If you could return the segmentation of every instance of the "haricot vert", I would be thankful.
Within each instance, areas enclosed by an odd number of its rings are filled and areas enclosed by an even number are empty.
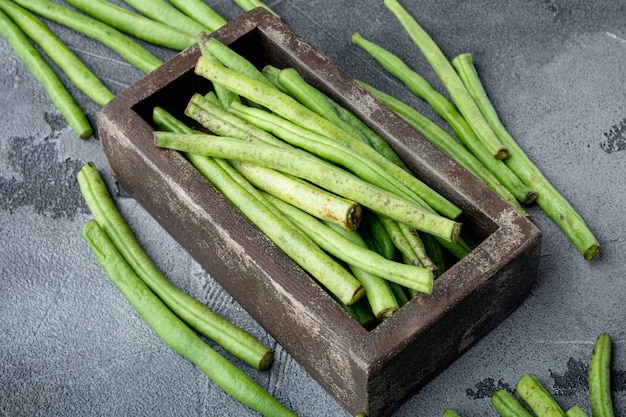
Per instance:
[[[134,234],[118,210],[108,191],[107,186],[94,163],[86,163],[78,173],[77,178],[81,192],[92,214],[139,277],[172,311],[186,323],[205,336],[213,340],[234,355],[255,368],[263,370],[269,368],[273,359],[273,352],[250,334],[221,317],[205,305],[179,289],[168,280],[142,249]]]
[[[215,384],[231,396],[266,417],[295,417],[294,413],[281,404],[257,383],[246,374],[214,350],[206,343],[164,304],[136,274],[133,269],[119,252],[107,234],[100,226],[96,220],[89,220],[84,227],[81,235],[89,244],[98,261],[111,280],[143,319],[168,346],[200,368]]]
[[[93,130],[89,121],[67,89],[51,67],[33,45],[25,34],[4,12],[0,11],[0,36],[6,40],[18,56],[44,88],[55,105],[75,132],[80,138],[85,139],[92,135]]]

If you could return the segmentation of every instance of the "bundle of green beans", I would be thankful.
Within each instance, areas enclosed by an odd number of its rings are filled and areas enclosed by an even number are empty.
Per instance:
[[[194,72],[212,81],[215,89],[207,94],[194,94],[183,113],[206,130],[194,130],[160,106],[154,109],[153,118],[159,130],[154,133],[157,146],[179,151],[268,237],[316,280],[344,306],[368,323],[368,316],[354,311],[364,305],[377,320],[383,320],[418,293],[431,293],[434,279],[446,269],[446,258],[465,256],[471,249],[460,236],[461,225],[457,220],[462,210],[415,177],[404,165],[382,138],[349,111],[309,84],[292,68],[279,69],[271,66],[259,69],[244,57],[215,39],[200,33],[197,38],[201,53]]]
[[[431,121],[414,109],[394,98],[364,83],[364,87],[431,141],[436,144],[493,190],[522,214],[529,217],[522,205],[536,203],[559,226],[585,259],[590,260],[596,259],[600,253],[600,245],[584,221],[562,194],[553,186],[526,154],[503,125],[486,92],[474,66],[471,54],[462,54],[449,61],[432,38],[397,0],[385,0],[385,6],[394,15],[426,59],[441,81],[451,100],[449,100],[394,54],[357,33],[352,35],[352,42],[368,53],[387,71],[402,82],[412,92],[427,103],[450,127],[462,145]]]
[[[492,405],[498,414],[503,417],[588,417],[587,413],[579,406],[575,405],[565,410],[561,406],[535,375],[529,373],[522,376],[518,381],[515,388],[515,393],[503,388],[496,390],[492,395],[490,399]],[[613,403],[610,383],[611,363],[611,339],[607,333],[602,333],[596,339],[590,357],[588,371],[589,407],[592,417],[614,417]],[[459,417],[459,413],[452,409],[446,409],[443,414],[444,417]]]

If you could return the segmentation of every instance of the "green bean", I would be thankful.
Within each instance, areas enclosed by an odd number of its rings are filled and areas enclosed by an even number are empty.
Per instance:
[[[203,25],[175,8],[163,0],[123,0],[128,4],[141,13],[151,19],[169,26],[194,38],[199,33],[208,29]]]
[[[420,234],[421,239],[425,247],[426,252],[429,259],[435,264],[438,276],[442,275],[446,270],[446,260],[443,251],[442,246],[436,238],[428,234]]]
[[[265,416],[295,416],[252,379],[209,346],[177,317],[147,286],[135,273],[132,268],[118,251],[106,232],[101,228],[96,220],[89,220],[84,227],[81,235],[88,242],[101,266],[111,280],[143,319],[168,346],[200,368],[214,383],[232,397]]]
[[[226,24],[228,21],[221,16],[210,7],[202,0],[169,0],[169,2],[190,17],[202,24],[211,32],[213,32]]]
[[[240,160],[266,166],[312,182],[329,191],[354,201],[377,212],[387,215],[423,231],[453,242],[457,240],[460,232],[461,224],[447,218],[429,212],[410,202],[400,198],[368,183],[348,172],[303,151],[279,148],[275,146],[260,143],[246,142],[237,139],[207,135],[189,135],[166,132],[154,132],[157,146],[168,148],[191,153],[219,158]]]
[[[445,417],[461,417],[459,413],[455,410],[450,408],[446,408],[443,413],[442,416]]]
[[[354,319],[360,324],[365,327],[368,328],[372,327],[379,322],[373,313],[367,301],[364,297],[359,300],[355,303],[350,306],[346,306],[334,297],[335,301],[337,301],[350,315]]]
[[[516,390],[518,394],[526,403],[538,417],[566,417],[565,413],[556,401],[535,376],[531,374],[525,374],[518,382],[516,386]]]
[[[284,201],[270,195],[266,194],[266,199],[287,217],[324,250],[346,263],[369,273],[418,291],[428,293],[432,292],[432,272],[424,268],[404,264],[388,260],[375,252],[349,238]]]
[[[260,7],[265,9],[271,13],[276,17],[281,17],[268,6],[259,0],[234,0],[235,3],[241,8],[245,11],[250,11],[255,8]]]
[[[115,96],[81,60],[54,34],[36,17],[25,9],[7,0],[0,0],[0,7],[22,30],[30,39],[37,43],[50,59],[57,64],[62,71],[66,74],[71,82],[75,85],[86,95],[99,105],[104,105]]]
[[[236,94],[224,87],[216,83],[213,83],[213,87],[219,104],[225,109],[229,107],[231,103],[240,101],[240,97]],[[212,52],[208,50],[207,45],[210,36],[205,32],[201,32],[197,34],[196,39],[202,55],[207,59],[212,61],[217,65],[223,65],[213,54]]]
[[[66,0],[70,5],[104,23],[120,31],[150,43],[180,51],[192,45],[196,42],[195,37],[179,31],[169,26],[145,17],[116,5],[105,0]]]
[[[297,207],[307,213],[319,219],[330,221],[347,230],[355,230],[361,223],[362,209],[359,204],[333,194],[300,179],[258,165],[232,160],[231,164],[254,186]]]
[[[466,168],[518,211],[522,215],[529,217],[529,215],[512,193],[470,152],[442,128],[415,109],[395,98],[365,83],[360,82],[361,85],[388,107],[402,118],[425,137],[443,150],[450,156]]]
[[[567,417],[588,417],[587,413],[580,408],[579,406],[575,405],[571,407],[566,411],[566,413]]]
[[[501,417],[531,417],[533,416],[515,396],[505,389],[497,389],[492,395],[490,400],[493,407]]]
[[[391,316],[399,307],[394,294],[389,285],[390,281],[380,277],[354,265],[350,265],[351,270],[355,276],[363,285],[365,289],[365,296],[374,315],[381,321]],[[353,243],[364,248],[368,248],[367,244],[357,232],[344,229],[328,222],[328,226]]]
[[[68,27],[77,31],[102,43],[118,53],[122,57],[138,69],[146,73],[150,72],[162,64],[162,61],[136,42],[108,25],[77,12],[69,8],[53,2],[49,0],[13,0],[13,2],[18,4],[25,8],[46,18]]]
[[[500,141],[482,115],[451,64],[430,36],[400,4],[397,0],[385,0],[385,6],[393,13],[425,57],[441,80],[453,101],[482,142],[496,159],[505,159],[508,155],[509,151]]]
[[[536,197],[536,192],[520,180],[503,161],[494,159],[492,154],[481,141],[469,124],[456,108],[447,98],[437,91],[422,77],[411,69],[399,58],[383,48],[365,39],[360,34],[356,33],[352,36],[353,43],[364,49],[384,67],[389,72],[404,83],[415,95],[425,100],[435,112],[446,121],[461,141],[488,170],[520,201],[526,204],[532,203]]]
[[[205,305],[177,288],[165,277],[143,250],[132,231],[126,223],[116,207],[99,172],[93,163],[86,163],[78,173],[77,177],[81,192],[94,217],[106,232],[127,261],[142,280],[182,320],[202,334],[213,340],[235,356],[254,367],[263,370],[271,365],[273,358],[273,352],[248,333],[221,317]]]
[[[611,351],[611,341],[610,336],[606,333],[602,333],[597,338],[592,351],[589,365],[588,378],[588,384],[590,400],[591,413],[593,417],[614,417],[613,404],[611,394],[610,373]]]
[[[282,69],[276,67],[268,64],[263,67],[262,72],[263,74],[272,85],[280,91],[286,94],[288,93],[286,89],[278,82],[278,77]]]
[[[241,96],[245,97],[273,111],[277,114],[293,123],[343,142],[350,146],[359,146],[364,144],[329,121],[308,109],[291,97],[268,85],[261,83],[218,65],[201,56],[195,68],[196,73],[216,83],[220,84]],[[419,183],[415,177],[386,159],[382,158],[388,164],[387,168],[401,179],[418,187]],[[426,191],[422,186],[416,192]]]
[[[238,173],[233,169],[229,172],[225,172],[229,164],[218,165],[218,160],[190,153],[186,153],[186,157],[196,168],[262,232],[291,258],[345,305],[351,305],[363,296],[365,290],[356,278],[332,259],[299,230],[295,228],[268,208],[266,204],[255,197],[233,179]]]
[[[25,34],[5,13],[0,11],[0,36],[5,39],[17,55],[43,87],[56,107],[63,116],[74,131],[80,138],[85,139],[92,135],[93,130],[87,118],[74,99],[54,71],[31,43]]]
[[[400,307],[405,305],[409,300],[407,293],[406,293],[404,288],[400,285],[393,282],[389,282],[389,285]]]
[[[465,84],[487,119],[502,142],[512,151],[505,162],[510,169],[530,187],[536,189],[538,194],[536,202],[551,219],[561,228],[585,259],[592,260],[598,257],[600,252],[600,245],[582,218],[565,198],[549,181],[527,155],[503,125],[483,87],[482,83],[473,64],[473,60],[471,54],[463,54],[456,57],[453,62]]]

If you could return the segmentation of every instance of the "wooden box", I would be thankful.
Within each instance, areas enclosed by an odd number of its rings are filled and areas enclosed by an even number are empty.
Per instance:
[[[340,404],[353,415],[364,413],[371,417],[387,415],[499,323],[518,306],[533,285],[537,272],[541,241],[538,229],[504,202],[479,181],[382,105],[337,67],[278,19],[261,9],[256,9],[230,22],[212,35],[244,55],[260,67],[268,63],[280,67],[295,67],[310,82],[357,114],[388,141],[415,174],[464,210],[462,219],[464,236],[476,244],[475,249],[436,280],[433,294],[416,297],[391,317],[373,329],[367,330],[355,321],[308,275],[262,234],[177,152],[155,148],[151,110],[158,104],[179,117],[193,92],[205,93],[211,89],[210,83],[194,74],[193,69],[200,52],[195,46],[185,50],[120,94],[100,111],[96,120],[107,163],[114,177]]]

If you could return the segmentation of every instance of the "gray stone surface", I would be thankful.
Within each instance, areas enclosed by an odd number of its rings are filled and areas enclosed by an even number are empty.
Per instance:
[[[625,284],[626,222],[626,4],[623,0],[579,1],[540,0],[509,2],[482,0],[464,2],[448,1],[403,2],[433,36],[448,56],[471,51],[488,90],[506,125],[529,155],[585,218],[604,248],[600,260],[585,262],[554,223],[535,207],[529,209],[544,238],[538,280],[530,296],[512,315],[395,412],[395,417],[440,415],[447,406],[457,409],[464,416],[496,416],[488,398],[498,386],[512,388],[523,373],[535,373],[565,408],[577,404],[589,413],[586,367],[596,335],[606,331],[613,337],[613,397],[617,416],[626,411]],[[83,141],[76,138],[43,91],[4,40],[0,39],[0,328],[0,416],[189,416],[256,415],[220,391],[194,366],[168,349],[148,328],[102,272],[79,233],[90,216],[75,182],[75,173],[85,161],[94,161],[102,170],[119,207],[150,256],[174,283],[276,348],[276,363],[268,373],[242,368],[300,416],[343,416],[347,413],[211,279],[111,177],[105,166],[97,136]],[[319,1],[288,0],[267,2],[296,30],[351,75],[400,98],[432,117],[431,112],[360,50],[350,44],[350,35],[356,31],[401,56],[435,85],[439,85],[424,60],[381,1]],[[116,93],[138,80],[141,74],[97,42],[45,21],[101,78]],[[242,12],[232,1],[207,1],[228,20]],[[98,107],[72,88],[72,92],[94,122]],[[165,60],[173,51],[149,47]]]

